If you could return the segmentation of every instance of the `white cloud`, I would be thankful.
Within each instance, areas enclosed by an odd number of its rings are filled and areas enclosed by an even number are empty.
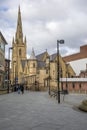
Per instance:
[[[18,10],[18,6],[20,5],[22,18],[23,34],[25,36],[26,34],[27,40],[27,47],[28,57],[31,53],[31,50],[33,46],[35,49],[36,54],[40,53],[46,50],[47,49],[50,54],[55,53],[56,53],[56,47],[57,39],[63,39],[65,40],[65,44],[62,46],[60,46],[60,51],[62,55],[64,55],[77,52],[79,49],[80,45],[84,45],[86,43],[87,39],[87,30],[86,26],[87,22],[87,7],[86,9],[87,1],[85,0],[66,0],[68,1],[62,0],[24,0],[26,1],[21,0],[15,1],[10,0],[6,0],[4,1],[0,1],[0,23],[1,27],[0,29],[9,44],[6,47],[6,51],[8,51],[7,47],[11,46],[13,36],[15,36],[17,21]]]

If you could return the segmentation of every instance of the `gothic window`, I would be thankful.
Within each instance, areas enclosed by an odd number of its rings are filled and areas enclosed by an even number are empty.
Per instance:
[[[2,51],[5,51],[5,46],[3,42],[0,43],[0,49],[1,47]]]
[[[72,83],[73,90],[75,87],[75,83]]]
[[[21,56],[21,49],[19,49],[19,56]]]
[[[55,72],[53,69],[53,74],[54,76]]]
[[[49,70],[47,68],[46,70],[46,74],[48,74]]]

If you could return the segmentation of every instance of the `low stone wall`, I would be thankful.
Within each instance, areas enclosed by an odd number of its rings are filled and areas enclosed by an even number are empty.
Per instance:
[[[43,85],[45,84],[35,84],[37,85],[33,84],[29,84],[28,86],[27,84],[27,90],[34,91],[46,91],[47,89],[48,88]]]
[[[76,93],[83,94],[87,94],[87,82],[60,82],[59,87],[61,92],[61,90],[66,90],[67,89],[69,93]],[[58,85],[56,82],[55,84],[52,82],[50,82],[50,90],[58,90]]]
[[[7,89],[0,89],[0,96],[2,94],[6,94],[7,93]]]
[[[0,89],[0,95],[5,94],[7,94],[8,93],[8,89],[6,88],[2,88],[4,89]],[[9,93],[13,91],[12,90],[12,89],[9,89]]]

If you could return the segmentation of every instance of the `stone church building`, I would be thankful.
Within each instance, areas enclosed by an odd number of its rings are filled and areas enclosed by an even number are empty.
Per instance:
[[[27,36],[23,37],[22,24],[21,13],[20,8],[19,6],[18,14],[17,27],[15,35],[15,39],[13,36],[12,47],[12,56],[11,73],[11,83],[13,84],[22,83],[26,85],[28,89],[35,89],[34,86],[38,87],[39,85],[39,89],[42,90],[46,88],[50,85],[51,89],[53,86],[53,88],[57,87],[57,77],[58,71],[57,71],[58,66],[57,61],[57,54],[49,55],[47,51],[44,52],[36,56],[33,47],[32,50],[31,55],[29,59],[27,59],[26,54],[27,45],[26,41],[26,37]],[[71,64],[66,64],[66,62],[61,58],[63,57],[59,56],[59,71],[60,77],[71,77],[75,76],[75,73],[70,65]]]

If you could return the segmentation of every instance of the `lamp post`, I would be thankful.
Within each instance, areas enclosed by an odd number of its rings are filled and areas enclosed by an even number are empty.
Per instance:
[[[48,56],[46,60],[48,71],[48,82],[49,80],[48,85],[48,90],[49,88],[48,92],[50,96],[50,56]]]
[[[60,103],[60,85],[59,87],[60,83],[60,74],[59,70],[60,72],[59,59],[59,44],[64,44],[64,40],[57,40],[57,81],[58,93],[58,103]]]
[[[13,84],[15,85],[14,88],[16,92],[16,61],[13,61]]]
[[[49,57],[49,96],[50,94],[50,55]]]
[[[66,73],[66,92],[68,87],[67,84],[67,71]]]
[[[63,75],[62,68],[61,69],[61,87],[63,92],[63,84],[62,79]]]
[[[68,74],[68,65],[70,64],[66,63],[66,92],[68,95],[68,86],[67,82]]]
[[[10,50],[14,48],[10,47],[8,51],[8,94],[9,92],[9,87],[10,75],[9,77],[10,71]]]

